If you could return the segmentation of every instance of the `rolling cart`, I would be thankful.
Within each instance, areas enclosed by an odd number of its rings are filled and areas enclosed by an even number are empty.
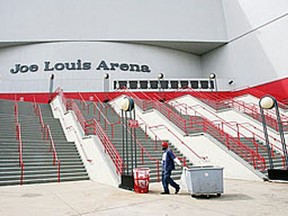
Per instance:
[[[187,188],[192,197],[194,197],[202,195],[207,196],[205,197],[210,198],[211,195],[215,195],[219,198],[224,191],[223,188],[223,167],[213,166],[214,165],[210,165],[208,166],[193,166],[188,169],[189,168],[184,168],[183,170],[185,176]]]

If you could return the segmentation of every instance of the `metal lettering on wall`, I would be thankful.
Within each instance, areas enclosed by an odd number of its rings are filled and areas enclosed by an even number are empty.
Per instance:
[[[131,63],[106,62],[105,60],[101,60],[97,65],[98,66],[94,67],[92,62],[85,61],[85,62],[80,59],[76,60],[78,61],[72,62],[56,62],[54,63],[50,61],[44,61],[43,64],[43,71],[81,71],[90,70],[94,68],[98,71],[104,70],[105,71],[118,71],[139,72],[150,73],[151,71],[150,66],[145,64]],[[11,73],[14,74],[20,73],[35,72],[39,71],[40,67],[38,64],[25,64],[17,63],[10,70]]]

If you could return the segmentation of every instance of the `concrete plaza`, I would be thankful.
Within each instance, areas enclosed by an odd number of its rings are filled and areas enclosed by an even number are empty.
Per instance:
[[[150,184],[150,192],[147,194],[139,194],[90,181],[48,184],[0,187],[0,216],[35,216],[44,215],[50,216],[81,215],[90,216],[95,215],[100,216],[105,215],[109,216],[116,215],[120,216],[124,215],[129,216],[144,216],[151,215],[160,216],[205,215],[213,216],[232,215],[251,215],[255,216],[260,215],[274,215],[281,216],[288,215],[287,211],[288,199],[288,184],[280,183],[245,181],[225,179],[224,182],[225,193],[220,197],[212,197],[208,199],[201,197],[195,199],[190,196],[191,195],[182,189],[178,195],[160,195],[161,189],[161,183],[156,183]]]

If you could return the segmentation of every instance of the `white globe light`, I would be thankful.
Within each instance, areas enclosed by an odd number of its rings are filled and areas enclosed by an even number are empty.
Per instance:
[[[274,99],[268,96],[264,97],[260,100],[260,106],[264,109],[272,109],[274,107],[274,103],[275,103]]]
[[[216,77],[217,76],[213,73],[212,72],[209,76],[210,79],[215,79]]]
[[[108,79],[109,78],[109,74],[107,73],[104,74],[104,79]]]
[[[163,79],[164,78],[164,74],[163,73],[159,73],[158,75],[158,79]]]
[[[126,98],[123,98],[121,102],[120,107],[123,111],[127,111],[128,110],[130,105],[130,101],[128,97],[124,97]]]

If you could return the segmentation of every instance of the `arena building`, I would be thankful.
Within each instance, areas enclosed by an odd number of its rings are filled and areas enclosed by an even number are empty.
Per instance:
[[[216,165],[224,168],[223,175],[229,188],[219,200],[228,199],[237,183],[244,181],[263,191],[286,190],[284,185],[267,185],[261,181],[288,180],[287,168],[288,164],[286,145],[288,126],[288,62],[285,57],[288,50],[288,0],[271,1],[267,0],[150,0],[143,1],[127,0],[89,0],[81,1],[71,0],[29,1],[11,0],[0,2],[0,99],[0,148],[0,185],[24,185],[12,187],[2,187],[4,192],[24,194],[31,189],[27,184],[39,185],[46,191],[55,182],[73,181],[62,186],[64,193],[70,187],[85,187],[121,196],[129,201],[129,195],[118,191],[118,186],[123,187],[123,175],[131,176],[134,167],[149,168],[152,191],[160,192],[161,172],[161,143],[166,140],[184,165]],[[240,204],[230,205],[240,211],[234,211],[226,206],[224,214],[242,215],[251,213],[254,206],[244,202],[249,207],[246,212]],[[59,204],[59,215],[85,214],[84,210],[74,210],[72,200],[72,212],[66,212]],[[135,107],[135,113],[126,114],[123,103],[127,98]],[[103,211],[93,210],[93,205],[89,206],[88,215],[104,214],[111,199],[110,195]],[[176,206],[183,209],[179,212],[168,206],[170,212],[183,214],[189,212],[185,207],[186,199]],[[10,215],[19,213],[7,208],[13,204],[13,200],[4,204],[3,214]],[[272,200],[262,201],[257,191],[248,195],[267,204]],[[280,210],[270,209],[266,206],[261,210],[286,215]],[[177,168],[172,176],[179,181],[182,169]],[[274,102],[270,111],[264,107],[264,98],[268,95],[265,102]],[[199,214],[215,213],[217,206],[206,212],[199,209]],[[138,210],[130,209],[122,214],[139,214]],[[45,215],[54,214],[45,204]],[[156,207],[172,204],[166,200]],[[145,207],[141,207],[140,215],[144,215]],[[123,145],[131,142],[131,149]],[[152,200],[157,200],[157,196],[152,193]],[[34,214],[27,209],[27,215]],[[137,202],[146,202],[149,198]],[[151,210],[148,214],[157,214]],[[284,204],[280,201],[274,205]],[[159,210],[163,215],[168,213]],[[244,190],[244,186],[237,189]]]

